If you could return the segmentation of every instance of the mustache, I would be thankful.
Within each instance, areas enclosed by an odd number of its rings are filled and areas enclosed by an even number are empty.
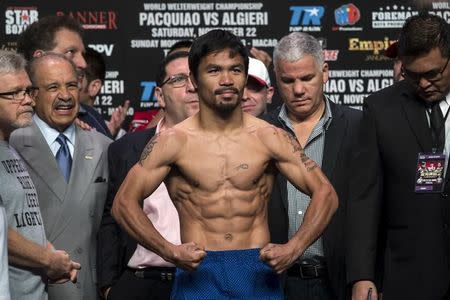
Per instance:
[[[34,113],[34,109],[30,106],[25,108],[19,113]]]
[[[60,106],[75,106],[75,100],[72,98],[71,98],[67,100],[57,100],[57,102],[55,102],[54,107],[54,108],[58,108]]]
[[[233,87],[221,87],[223,88],[219,88],[214,91],[214,94],[221,94],[227,92],[232,92],[236,94],[240,93],[239,92],[239,90],[237,88]]]

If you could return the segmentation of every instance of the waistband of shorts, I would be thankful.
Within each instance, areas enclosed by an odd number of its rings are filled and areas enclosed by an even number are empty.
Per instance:
[[[205,258],[212,259],[219,259],[221,260],[228,257],[236,258],[243,257],[241,258],[255,257],[259,257],[260,255],[260,248],[250,248],[252,249],[248,249],[226,250],[215,251],[207,250],[206,252],[207,254]]]

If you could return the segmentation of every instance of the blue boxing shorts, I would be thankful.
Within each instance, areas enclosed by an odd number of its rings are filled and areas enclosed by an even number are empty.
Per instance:
[[[279,300],[284,299],[279,277],[272,269],[272,268],[259,259],[259,255],[260,249],[247,249],[243,250],[213,251],[207,251],[207,254],[196,270],[190,272],[177,268],[171,296],[171,300],[218,300],[222,299],[271,300]]]

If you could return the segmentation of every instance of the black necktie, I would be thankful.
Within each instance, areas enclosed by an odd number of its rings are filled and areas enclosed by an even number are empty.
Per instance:
[[[442,153],[444,148],[445,142],[445,120],[439,105],[440,101],[437,101],[432,104],[431,108],[430,117],[430,123],[431,135],[433,143],[433,147],[438,152]]]
[[[60,145],[60,147],[56,154],[56,160],[67,183],[69,181],[71,168],[72,160],[70,152],[67,143],[67,138],[64,134],[59,134],[59,135],[56,139],[56,140]]]

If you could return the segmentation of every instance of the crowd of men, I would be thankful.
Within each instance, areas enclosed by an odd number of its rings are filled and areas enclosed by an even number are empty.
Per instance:
[[[385,54],[395,59],[398,81],[366,98],[362,112],[333,103],[324,93],[329,70],[319,41],[308,33],[292,32],[279,40],[272,57],[254,48],[250,54],[237,36],[223,30],[213,30],[193,40],[175,44],[157,69],[155,96],[162,110],[143,130],[127,134],[121,127],[131,102],[125,101],[106,122],[93,105],[105,76],[105,61],[96,51],[84,47],[82,27],[69,16],[47,16],[29,26],[19,37],[17,52],[0,50],[0,300],[7,299],[293,299],[450,299],[450,212],[448,163],[450,122],[450,34],[449,25],[440,17],[423,12],[405,21],[396,44]],[[268,112],[274,94],[279,98],[281,106]],[[432,176],[422,170],[433,167]],[[274,79],[268,72],[273,63]]]

